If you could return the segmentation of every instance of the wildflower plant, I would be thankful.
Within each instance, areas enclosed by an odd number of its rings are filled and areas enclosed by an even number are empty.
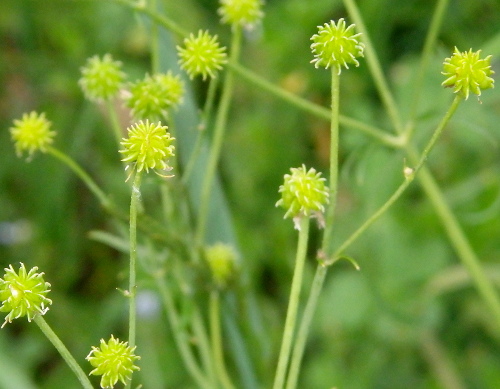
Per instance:
[[[351,25],[344,18],[325,22],[309,40],[295,43],[311,50],[310,71],[321,68],[329,70],[331,77],[331,98],[324,108],[295,94],[244,67],[243,63],[245,32],[255,28],[264,17],[262,0],[220,0],[217,12],[231,39],[227,49],[219,44],[218,36],[202,29],[188,35],[181,26],[155,7],[127,0],[115,2],[150,20],[151,68],[144,78],[126,85],[121,63],[108,54],[91,57],[82,68],[79,83],[87,99],[106,103],[117,141],[107,154],[115,157],[115,163],[123,162],[128,173],[118,184],[131,195],[128,214],[120,196],[107,196],[84,168],[52,146],[55,133],[45,115],[34,111],[15,121],[9,131],[18,155],[46,152],[67,165],[92,191],[115,222],[105,225],[112,231],[91,231],[92,238],[123,252],[128,258],[128,289],[122,292],[128,306],[128,338],[122,341],[113,336],[92,347],[86,359],[92,367],[85,372],[42,317],[53,302],[47,297],[51,287],[36,267],[28,271],[22,262],[17,272],[10,264],[0,282],[0,312],[7,314],[2,326],[24,316],[39,326],[86,389],[93,388],[88,376],[99,376],[102,389],[124,384],[126,389],[141,386],[141,378],[144,386],[168,387],[188,378],[186,385],[205,389],[267,386],[279,389],[313,387],[309,373],[299,382],[309,331],[317,327],[313,323],[327,273],[340,259],[347,259],[359,268],[349,252],[352,245],[403,196],[416,177],[422,178],[421,183],[465,270],[500,328],[500,298],[429,169],[421,175],[434,147],[462,101],[494,87],[492,56],[482,56],[480,51],[455,52],[443,62],[444,85],[456,95],[429,138],[413,136],[420,115],[418,93],[404,120],[398,105],[406,102],[406,92],[397,104],[391,88],[399,87],[384,78],[393,71],[381,67],[362,17],[353,0],[344,1]],[[245,244],[240,251],[234,235],[247,230],[242,224],[232,228],[223,190],[230,176],[218,179],[218,170],[234,165],[221,163],[226,141],[246,136],[230,115],[235,91],[240,78],[310,115],[330,122],[329,146],[329,165],[324,174],[303,164],[290,170],[276,186],[279,198],[275,206],[281,208],[285,219],[292,219],[297,233],[296,249],[288,259],[290,245],[281,243],[283,235],[239,234]],[[338,211],[340,179],[350,182],[338,173],[352,143],[343,143],[341,130],[356,131],[390,149],[402,160],[398,185],[392,178],[383,184],[394,185],[393,192],[377,206],[377,195],[364,210],[361,195],[352,215],[352,206]],[[141,345],[150,330],[139,320],[141,299],[136,298],[143,285],[155,286],[165,314],[154,325],[168,321],[170,351],[161,350],[154,362],[161,366],[164,353],[179,352],[168,363],[178,359],[186,369],[173,378],[147,372],[140,376],[136,349],[147,350],[148,362],[159,342],[149,342],[151,350]],[[370,124],[341,114],[340,76],[352,67],[366,64],[388,117]],[[264,270],[277,266],[284,276],[271,279],[273,289],[277,280],[290,288],[281,332],[267,326],[281,320],[282,309],[272,309],[269,314],[260,315],[257,285],[267,281]],[[441,15],[436,14],[427,38],[419,73],[427,76],[426,62],[434,52]],[[216,80],[207,84],[198,101],[176,72],[175,55],[179,66],[189,77]],[[114,100],[119,91],[134,120],[130,125],[123,124]],[[245,250],[254,250],[257,241],[261,252],[254,257],[272,258],[273,264],[249,263],[244,256]],[[167,53],[158,31],[167,27],[176,46]],[[252,183],[252,173],[244,165],[237,175],[239,182]],[[148,190],[141,194],[141,180],[152,171],[162,178],[148,180]],[[271,214],[263,209],[256,218],[259,228],[271,223],[260,219]],[[319,223],[310,242],[311,218]],[[346,196],[358,201],[357,192],[345,190]],[[306,278],[308,265],[314,264],[314,274]],[[172,111],[186,99],[186,104],[173,116]],[[291,222],[275,222],[293,231]],[[203,282],[208,267],[211,283]],[[264,208],[271,209],[274,201],[271,197]],[[217,76],[226,64],[227,68],[220,80]],[[276,368],[260,365],[273,363],[276,355]],[[427,300],[426,295],[418,305],[419,311]],[[282,302],[284,287],[277,288]],[[355,227],[349,235],[341,229]],[[283,264],[274,263],[282,253]],[[246,196],[254,196],[250,184]],[[370,255],[358,249],[355,255]],[[234,131],[235,136],[226,137],[227,131]],[[194,132],[202,125],[207,131]],[[329,388],[342,383],[328,382]],[[165,370],[176,375],[175,368]],[[120,283],[124,277],[113,277]],[[358,117],[371,117],[361,112]]]
[[[44,280],[44,273],[39,273],[37,267],[33,267],[28,271],[22,262],[17,273],[11,265],[5,269],[5,274],[0,280],[0,301],[2,304],[0,307],[0,312],[8,312],[4,322],[2,328],[13,320],[22,317],[26,317],[30,322],[38,315],[45,315],[53,301],[46,296],[50,291],[50,284]]]
[[[32,112],[23,114],[22,118],[14,120],[14,126],[10,128],[11,137],[14,142],[17,155],[22,156],[23,152],[27,152],[30,159],[36,151],[47,152],[47,147],[53,143],[53,139],[56,134],[55,132],[50,130],[52,123],[46,119],[44,112],[40,114],[33,110]]]
[[[208,31],[199,30],[197,35],[191,34],[189,37],[184,39],[184,47],[177,46],[180,67],[185,70],[192,80],[195,76],[201,75],[204,81],[209,76],[214,79],[217,73],[227,61],[226,48],[220,46],[216,36],[210,35]]]
[[[94,368],[89,375],[97,375],[101,376],[100,385],[103,389],[113,388],[119,380],[125,385],[130,379],[133,372],[141,369],[134,363],[141,358],[134,353],[136,347],[130,347],[127,342],[122,342],[112,335],[108,342],[101,339],[99,347],[93,346],[91,351],[86,358]]]

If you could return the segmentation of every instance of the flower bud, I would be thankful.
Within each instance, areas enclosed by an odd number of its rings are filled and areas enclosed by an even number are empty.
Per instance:
[[[230,24],[234,27],[242,27],[248,30],[252,29],[260,22],[264,15],[261,9],[263,5],[263,0],[220,0],[220,8],[218,9],[218,13],[221,17],[221,22],[225,24]]]
[[[205,256],[206,260],[209,265],[215,285],[221,289],[225,288],[235,274],[236,262],[236,253],[232,247],[223,243],[217,243],[217,244],[207,247],[205,251]]]

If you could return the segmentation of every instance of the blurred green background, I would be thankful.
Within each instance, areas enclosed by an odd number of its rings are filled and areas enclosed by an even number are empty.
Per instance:
[[[32,110],[45,112],[58,134],[54,145],[72,155],[125,210],[129,195],[108,121],[102,110],[85,100],[77,84],[80,68],[91,55],[109,53],[122,62],[131,82],[150,72],[148,20],[123,7],[108,2],[3,0],[0,5],[0,266],[24,262],[28,267],[38,266],[52,285],[53,306],[45,317],[87,371],[91,371],[84,358],[100,338],[126,333],[127,304],[116,288],[126,288],[127,256],[88,237],[89,230],[117,231],[121,228],[100,208],[97,201],[69,170],[48,156],[37,155],[30,163],[16,157],[8,130],[13,120]],[[347,252],[361,264],[360,273],[344,262],[330,269],[307,345],[300,388],[494,388],[500,386],[500,343],[491,315],[466,276],[430,204],[416,181],[397,204]],[[293,268],[296,234],[289,220],[283,220],[283,211],[274,207],[285,172],[304,163],[328,174],[328,123],[303,113],[236,76],[236,87],[219,171],[241,257],[246,289],[257,310],[249,317],[241,317],[241,328],[247,319],[254,324],[242,332],[250,350],[254,376],[237,381],[240,388],[270,387],[279,348]],[[499,141],[500,95],[495,89],[484,92],[480,105],[474,96],[462,104],[427,163],[490,276],[500,283],[500,172]],[[309,45],[318,25],[347,16],[340,0],[267,0],[263,25],[246,36],[241,62],[266,79],[323,106],[329,106],[329,72],[313,69]],[[492,68],[500,72],[500,2],[496,0],[451,0],[423,86],[415,138],[422,146],[452,101],[452,92],[441,87],[441,64],[456,46],[462,51],[483,49],[483,54],[493,54]],[[409,108],[420,54],[436,1],[425,0],[371,0],[358,3],[404,119]],[[354,130],[341,128],[341,167],[336,239],[338,244],[383,203],[401,182],[405,154],[384,147]],[[77,381],[36,325],[20,320],[0,330],[0,389],[79,388]],[[135,383],[143,382],[145,388],[193,388],[177,353],[163,312],[159,309],[155,289],[143,283],[146,311],[141,314],[138,338],[141,370]],[[390,125],[363,59],[360,67],[341,73],[341,113],[391,131]],[[215,0],[160,1],[161,8],[186,30],[211,29],[226,45],[230,39],[230,29],[218,23]],[[312,280],[319,232],[313,227],[305,285]],[[205,84],[194,82],[186,101],[202,104],[205,93]],[[165,58],[176,59],[171,44],[161,48]],[[194,119],[182,117],[182,106],[174,120],[180,123]]]

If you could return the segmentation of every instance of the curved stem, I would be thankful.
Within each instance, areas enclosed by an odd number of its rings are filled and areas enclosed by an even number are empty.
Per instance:
[[[91,177],[71,158],[66,154],[51,146],[47,146],[47,152],[62,162],[70,168],[86,185],[89,189],[98,199],[103,207],[104,208],[110,210],[112,207],[111,202],[108,198]]]
[[[93,389],[93,386],[88,377],[62,342],[41,315],[37,315],[33,320],[39,327],[44,334],[54,346],[71,369],[77,377],[81,384],[83,388],[88,389]]]
[[[224,85],[219,108],[217,113],[212,143],[206,171],[202,185],[200,205],[199,211],[197,228],[195,241],[198,247],[202,246],[205,235],[211,192],[212,187],[216,173],[226,129],[226,124],[232,95],[234,78],[232,72],[226,72]],[[241,43],[241,29],[235,29],[232,36],[230,63],[234,63],[238,60]]]
[[[274,389],[280,389],[284,388],[286,374],[294,335],[303,275],[308,243],[309,227],[309,218],[303,216],[300,221],[299,234],[294,273],[292,283],[283,336],[273,388]]]
[[[354,0],[344,0],[344,4],[353,21],[356,25],[356,29],[362,34],[361,39],[365,45],[365,49],[364,54],[374,81],[391,120],[394,128],[397,134],[401,134],[403,131],[402,122],[399,114],[397,105],[391,92],[386,79],[384,75],[374,47],[371,41],[367,30],[358,8]]]
[[[297,108],[302,110],[314,116],[328,120],[332,119],[330,110],[319,105],[311,102],[271,83],[255,73],[238,64],[228,64],[228,68],[253,85],[258,87],[289,103]],[[339,122],[344,126],[349,127],[362,132],[369,136],[376,139],[383,144],[395,148],[400,148],[402,145],[399,138],[387,133],[380,129],[343,115],[339,115]]]
[[[213,358],[215,366],[215,370],[219,381],[223,389],[233,389],[235,388],[231,381],[226,369],[224,360],[221,334],[220,315],[220,295],[217,290],[213,290],[210,294],[210,304],[209,311],[211,335],[211,339]]]

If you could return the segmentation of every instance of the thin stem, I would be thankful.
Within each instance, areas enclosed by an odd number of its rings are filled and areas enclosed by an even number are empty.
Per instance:
[[[325,278],[328,268],[324,263],[320,263],[317,267],[306,306],[303,313],[299,329],[298,330],[292,356],[286,389],[295,389],[300,371],[303,354],[309,331]]]
[[[215,362],[212,357],[212,353],[209,339],[203,318],[197,306],[193,313],[192,328],[195,335],[196,343],[200,352],[201,360],[203,364],[206,371],[208,372],[210,381],[212,383],[212,387],[216,386]]]
[[[195,241],[198,248],[202,245],[205,235],[211,192],[212,187],[216,173],[226,129],[227,120],[233,89],[234,76],[232,72],[226,72],[224,85],[219,108],[217,113],[212,143],[206,171],[202,185],[198,222]],[[232,36],[231,48],[230,63],[236,63],[238,59],[241,45],[241,29],[235,29]]]
[[[76,361],[72,355],[66,347],[55,333],[41,315],[37,315],[34,320],[44,334],[54,346],[60,354],[67,364],[77,377],[83,388],[88,389],[93,389],[93,386],[88,377]]]
[[[427,144],[420,158],[416,157],[416,151],[414,160],[416,164],[412,171],[389,199],[369,218],[338,248],[332,258],[333,262],[358,238],[398,200],[414,179],[417,174],[422,168],[428,156],[445,127],[455,112],[462,99],[460,96],[456,96],[447,112],[435,130],[431,138]]]
[[[70,168],[86,185],[89,189],[98,199],[103,207],[104,208],[110,210],[112,207],[111,202],[108,198],[91,177],[71,158],[66,154],[50,146],[47,147],[47,152],[62,162]]]
[[[114,104],[113,101],[108,101],[107,100],[106,105],[111,123],[113,132],[117,142],[117,146],[118,144],[119,146],[122,139],[122,133],[120,125],[116,111],[113,104]]]
[[[309,218],[303,216],[300,221],[299,233],[294,272],[291,289],[285,324],[278,362],[273,389],[280,389],[284,388],[286,374],[294,336],[296,322],[304,268],[308,244],[309,226]]]
[[[108,1],[123,5],[133,10],[144,14],[148,16],[155,22],[182,38],[188,36],[188,33],[183,29],[176,23],[170,19],[146,7],[146,2],[134,2],[127,0],[106,0]]]
[[[151,27],[151,40],[150,38],[151,46],[151,60],[152,74],[158,73],[160,68],[159,45],[159,30],[157,21],[153,20]],[[150,4],[149,8],[153,14],[157,14],[157,0],[150,0]]]
[[[210,304],[209,311],[211,335],[211,339],[213,358],[215,365],[215,369],[219,382],[224,389],[235,389],[228,374],[225,366],[221,333],[220,316],[220,296],[219,291],[213,290],[210,294]]]
[[[338,187],[338,160],[339,138],[339,103],[340,73],[334,68],[332,68],[331,73],[331,107],[330,130],[331,137],[330,140],[330,168],[329,191],[329,204],[327,210],[325,221],[325,229],[323,237],[322,248],[323,252],[329,256],[332,239]]]
[[[436,6],[426,38],[417,75],[415,79],[412,83],[415,87],[413,99],[411,101],[410,111],[406,128],[406,138],[410,138],[414,129],[414,125],[421,93],[423,89],[423,82],[426,70],[431,57],[444,16],[446,10],[449,2],[449,0],[438,0]]]
[[[129,237],[130,253],[129,276],[129,325],[129,343],[130,347],[135,347],[136,329],[136,275],[137,253],[137,212],[140,200],[141,172],[136,172],[132,188],[130,208],[130,233]]]
[[[262,78],[262,77],[238,64],[228,64],[229,68],[245,80],[258,87],[289,103],[297,108],[314,116],[328,120],[332,119],[330,110],[287,91]],[[399,138],[387,133],[380,129],[348,117],[339,114],[339,121],[341,125],[360,131],[388,146],[396,148],[400,148],[402,144]]]
[[[356,25],[356,29],[362,34],[361,39],[365,45],[365,50],[364,52],[367,63],[373,79],[391,120],[396,133],[400,135],[403,131],[402,122],[399,114],[397,105],[388,85],[387,81],[384,75],[374,47],[371,41],[367,30],[358,8],[354,0],[344,0],[344,4],[350,15]]]
[[[422,168],[429,154],[446,125],[456,110],[462,99],[457,96],[454,100],[450,108],[437,127],[433,135],[426,146],[416,166],[413,171],[398,188],[393,195],[338,248],[334,254],[318,264],[309,296],[302,319],[294,348],[293,353],[290,371],[287,383],[287,389],[294,389],[297,383],[300,367],[307,338],[308,331],[310,327],[327,272],[328,266],[335,262],[343,252],[348,247],[382,215],[386,212],[403,193],[414,179],[416,175]]]
[[[186,168],[182,177],[182,182],[184,185],[188,182],[197,160],[200,155],[203,137],[206,133],[207,128],[209,123],[215,99],[215,93],[217,88],[218,82],[218,78],[211,78],[208,89],[207,96],[200,123],[197,129],[198,132],[196,141],[188,161]]]
[[[181,357],[188,372],[196,383],[198,387],[206,389],[211,389],[211,386],[199,366],[189,345],[189,337],[184,328],[179,317],[176,307],[169,288],[167,286],[163,277],[156,276],[155,280],[164,304],[169,322],[172,329],[172,333]]]

